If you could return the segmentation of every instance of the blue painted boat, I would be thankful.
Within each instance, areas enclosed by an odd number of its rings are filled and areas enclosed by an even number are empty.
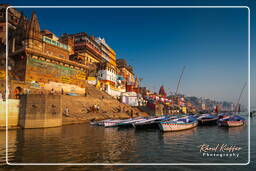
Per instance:
[[[211,114],[204,114],[202,115],[197,118],[198,120],[199,125],[217,125],[217,122],[219,117]]]
[[[238,115],[234,115],[232,116],[227,116],[218,120],[218,125],[224,127],[233,127],[242,126],[246,123],[245,118],[242,117]]]
[[[139,117],[135,118],[124,120],[116,125],[120,128],[126,128],[133,127],[133,123],[135,123],[146,119],[143,117]]]
[[[191,129],[197,126],[198,124],[197,118],[194,117],[190,115],[188,116],[187,116],[175,119],[171,119],[167,121],[165,121],[159,122],[159,126],[160,130],[164,131],[162,132],[173,131],[179,131],[189,129]]]
[[[153,117],[149,118],[133,123],[133,127],[137,129],[145,129],[152,128],[150,129],[154,128],[158,128],[158,125],[159,121],[163,121],[168,119],[170,118],[165,116],[161,116],[159,117]]]

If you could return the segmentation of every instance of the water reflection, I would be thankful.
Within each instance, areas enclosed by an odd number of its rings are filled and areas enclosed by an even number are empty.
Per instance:
[[[109,163],[121,162],[126,163],[141,162],[145,163],[156,162],[166,162],[170,163],[177,162],[196,162],[200,161],[209,162],[213,162],[213,160],[201,157],[198,150],[198,145],[205,143],[211,144],[220,143],[234,144],[244,147],[242,158],[238,158],[235,162],[245,161],[246,157],[247,139],[247,127],[238,127],[230,129],[225,129],[217,127],[199,127],[183,131],[162,133],[161,131],[152,129],[140,131],[133,129],[125,129],[107,128],[92,126],[85,124],[71,125],[61,127],[44,129],[30,129],[9,131],[9,158],[10,162],[24,163],[39,162],[37,163],[47,162],[52,163],[56,162],[71,163],[90,163],[92,162],[103,163],[111,162]],[[5,137],[5,131],[0,131],[1,141],[1,163],[5,163],[4,157]],[[214,162],[234,162],[227,160],[219,159]]]
[[[12,130],[8,131],[8,156],[9,160],[13,161],[16,155],[17,145],[17,131],[15,130]],[[6,163],[6,131],[1,129],[0,134],[0,165],[2,165]]]
[[[168,132],[162,133],[161,135],[163,139],[165,144],[171,144],[178,142],[184,141],[185,142],[192,138],[190,137],[192,136],[196,133],[197,129],[197,127],[194,128],[182,131]]]

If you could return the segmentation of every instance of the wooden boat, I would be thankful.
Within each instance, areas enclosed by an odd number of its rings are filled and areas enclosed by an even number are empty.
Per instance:
[[[204,114],[202,115],[197,118],[198,120],[199,125],[216,125],[218,120],[218,116],[216,116],[209,114]]]
[[[132,124],[134,128],[139,129],[143,129],[152,128],[150,129],[154,128],[158,128],[158,125],[159,121],[163,121],[168,119],[170,119],[164,116],[160,116],[162,117],[155,117],[149,118],[136,122],[135,122]]]
[[[167,121],[160,122],[159,124],[160,130],[165,131],[163,132],[170,131],[179,131],[193,128],[197,126],[198,124],[198,122],[196,118],[189,116],[187,117],[185,117],[171,120]]]
[[[99,126],[104,126],[104,122],[106,121],[110,121],[111,119],[102,120],[98,121],[96,119],[92,119],[90,122],[90,125]]]
[[[245,123],[245,119],[242,117],[238,115],[236,115],[234,116],[226,117],[218,120],[218,125],[224,127],[232,127],[243,126]]]
[[[218,119],[222,119],[228,117],[229,117],[229,115],[225,113],[220,113],[222,114],[218,114]]]
[[[160,116],[162,117],[154,117],[150,118],[134,123],[133,122],[133,127],[137,129],[152,129],[159,128],[159,122],[168,120],[178,118],[173,116],[173,117]]]
[[[109,121],[104,121],[103,123],[104,127],[116,127],[118,123],[120,123],[124,120],[107,120]]]
[[[238,115],[226,116],[224,114],[224,117],[219,119],[218,121],[218,125],[220,126],[227,127],[232,127],[243,126],[245,123],[245,119],[242,117]],[[242,89],[238,99],[237,103],[235,107],[235,113],[239,113],[240,111],[240,106],[239,102],[241,98],[243,92],[247,84],[248,83],[245,83]]]
[[[140,121],[145,120],[145,118],[139,117],[138,118],[134,118],[121,121],[123,122],[117,123],[117,126],[120,128],[126,128],[133,127],[133,123],[139,122]]]
[[[104,122],[112,120],[110,119],[105,119],[107,120],[94,121],[93,120],[90,124],[94,125],[103,126],[104,126]]]

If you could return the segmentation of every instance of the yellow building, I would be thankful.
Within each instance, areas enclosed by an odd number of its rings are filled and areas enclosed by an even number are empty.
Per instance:
[[[186,106],[183,106],[181,107],[182,113],[187,113],[187,111]]]
[[[107,44],[104,38],[97,37],[99,38],[95,38],[95,40],[100,46],[100,48],[102,52],[102,58],[108,62],[115,67],[116,67],[116,54],[114,50]]]
[[[115,51],[111,48],[109,47],[110,54],[109,52],[110,59],[110,63],[114,66],[116,67],[117,66],[116,61],[116,55]]]

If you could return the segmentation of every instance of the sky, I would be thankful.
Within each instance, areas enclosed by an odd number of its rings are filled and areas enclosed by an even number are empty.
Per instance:
[[[134,67],[135,75],[143,79],[142,85],[157,92],[162,84],[168,93],[175,91],[181,70],[184,65],[186,66],[183,77],[180,84],[179,93],[191,96],[206,97],[217,100],[223,100],[236,102],[244,83],[248,81],[248,8],[198,9],[173,8],[167,9],[70,9],[40,9],[36,8],[28,9],[21,9],[28,18],[34,10],[39,18],[41,29],[47,29],[59,36],[63,33],[70,33],[85,32],[96,37],[104,37],[109,45],[117,52],[117,58],[124,58]],[[2,1],[13,5],[248,5],[249,7],[255,5],[253,1],[247,4],[243,4],[242,1],[224,1],[217,3],[210,0],[206,1],[202,4],[201,1],[183,1],[180,3],[173,1],[157,3],[154,1],[139,1],[140,3],[133,1],[118,3],[110,0],[108,4],[105,1],[96,3],[89,2],[65,1],[60,2],[47,0],[43,2],[25,1],[26,2]],[[251,62],[252,71],[251,98],[252,106],[256,106],[255,97],[255,60],[254,52],[252,49]],[[242,104],[247,105],[247,88],[241,99]],[[255,40],[253,37],[251,46],[255,48]],[[254,17],[255,8],[251,8],[252,17]],[[251,31],[255,24],[253,20]],[[251,33],[252,38],[255,33]]]

